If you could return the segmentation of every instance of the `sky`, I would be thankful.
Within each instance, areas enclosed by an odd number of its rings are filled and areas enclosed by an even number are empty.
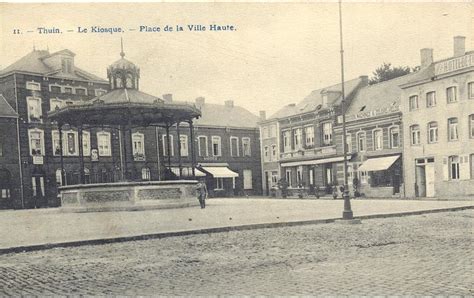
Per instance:
[[[36,48],[54,52],[67,48],[75,53],[75,65],[105,79],[107,67],[120,58],[120,38],[123,38],[125,57],[141,68],[140,90],[157,96],[171,92],[174,100],[191,101],[202,96],[210,103],[222,103],[228,99],[256,114],[263,109],[269,116],[285,105],[299,102],[313,90],[339,83],[341,79],[338,2],[286,3],[261,3],[150,3],[14,4],[0,4],[0,68],[4,68]],[[452,56],[452,40],[455,35],[466,36],[466,49],[473,50],[474,7],[470,2],[405,2],[342,3],[345,71],[346,80],[369,74],[386,61],[396,66],[419,66],[420,48],[433,48],[435,61]],[[124,33],[90,33],[91,26],[114,27],[122,28]],[[211,24],[235,26],[235,31],[209,31]],[[61,34],[38,34],[37,27],[58,28]],[[160,27],[161,31],[150,33],[139,32],[139,26]],[[163,32],[166,24],[174,28],[179,24],[185,29],[181,32]],[[186,25],[204,25],[207,31],[188,31]],[[89,33],[78,33],[78,27],[87,28]],[[23,34],[12,34],[18,28]]]

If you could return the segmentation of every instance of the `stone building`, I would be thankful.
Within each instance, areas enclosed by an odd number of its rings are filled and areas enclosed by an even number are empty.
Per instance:
[[[434,197],[453,198],[459,196],[474,196],[474,51],[465,51],[465,38],[461,36],[455,36],[453,47],[453,56],[439,61],[433,61],[433,49],[421,49],[421,66],[420,75],[401,85],[403,90],[401,105],[403,114],[404,132],[404,174],[406,183],[406,195],[410,197]]]

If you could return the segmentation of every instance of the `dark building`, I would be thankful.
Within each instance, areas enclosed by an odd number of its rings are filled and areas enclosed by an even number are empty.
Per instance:
[[[110,84],[130,84],[138,91],[139,68],[123,57],[108,68],[109,82],[79,68],[74,63],[74,53],[68,50],[54,52],[35,50],[0,72],[0,93],[4,98],[0,113],[1,144],[3,152],[0,156],[0,175],[10,178],[1,184],[3,188],[0,203],[3,208],[26,208],[58,206],[57,189],[58,185],[80,184],[79,140],[77,129],[65,127],[62,131],[64,173],[61,175],[60,137],[57,125],[48,120],[47,113],[60,107],[90,100],[96,100],[110,91]],[[122,168],[126,168],[130,180],[158,180],[179,178],[179,159],[175,153],[181,146],[181,179],[190,178],[191,169],[190,130],[182,124],[181,143],[176,138],[176,127],[170,128],[170,155],[168,149],[165,129],[157,127],[133,128],[130,134],[121,135],[117,126],[85,127],[83,131],[84,174],[86,183],[102,183],[124,180]],[[206,178],[213,195],[254,194],[261,193],[260,153],[257,126],[258,117],[229,101],[224,105],[205,104],[202,98],[195,103],[202,109],[203,116],[195,124],[195,155],[199,165],[197,173]],[[132,68],[137,75],[133,82],[126,79],[122,82],[111,81],[113,69]],[[122,158],[129,155],[131,149],[134,160]],[[165,95],[162,100],[171,101],[171,95]],[[162,171],[161,163],[168,166],[168,170]],[[132,144],[131,148],[121,145]],[[160,159],[160,149],[164,157]]]

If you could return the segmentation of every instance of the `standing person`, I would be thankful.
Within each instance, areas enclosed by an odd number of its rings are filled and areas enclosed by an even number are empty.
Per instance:
[[[205,183],[201,180],[200,180],[197,185],[197,191],[198,199],[200,203],[201,207],[201,209],[204,209],[205,207],[205,200],[207,196],[207,188]]]

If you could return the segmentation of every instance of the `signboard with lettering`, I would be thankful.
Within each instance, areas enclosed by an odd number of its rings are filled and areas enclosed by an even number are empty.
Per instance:
[[[98,161],[99,159],[98,150],[96,149],[92,149],[91,152],[91,161]]]
[[[453,58],[445,61],[439,62],[435,64],[435,75],[439,75],[451,72],[465,68],[469,67],[474,66],[474,54],[468,54],[470,55],[466,55],[459,57]]]
[[[36,155],[38,156],[33,156],[33,164],[38,165],[42,165],[44,162],[43,156],[42,156]]]

